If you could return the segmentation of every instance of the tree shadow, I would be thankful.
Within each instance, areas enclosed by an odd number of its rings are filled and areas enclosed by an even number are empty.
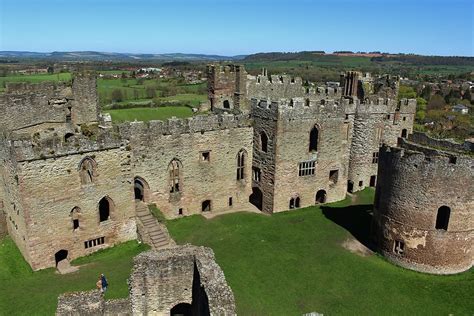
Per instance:
[[[371,235],[371,228],[373,216],[372,212],[373,204],[367,204],[365,205],[352,205],[345,207],[339,207],[322,206],[321,208],[325,217],[342,227],[351,233],[358,241],[374,252],[376,248]]]

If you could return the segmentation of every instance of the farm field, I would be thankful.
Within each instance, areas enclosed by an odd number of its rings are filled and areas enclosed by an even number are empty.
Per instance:
[[[441,276],[421,274],[392,265],[376,254],[364,256],[351,252],[342,246],[343,242],[354,237],[365,242],[369,235],[373,190],[366,189],[351,203],[349,199],[328,205],[317,206],[280,213],[269,216],[250,213],[238,213],[223,215],[207,220],[199,215],[168,221],[167,226],[174,239],[180,244],[189,243],[210,247],[214,250],[217,261],[222,268],[235,296],[238,315],[298,315],[315,311],[327,315],[468,315],[474,310],[474,286],[474,270],[451,276]]]
[[[8,82],[26,82],[37,83],[45,81],[56,81],[54,82],[63,81],[67,81],[71,80],[71,73],[59,73],[57,74],[46,74],[24,75],[13,75],[4,77],[0,77],[0,92],[5,91],[5,84]]]

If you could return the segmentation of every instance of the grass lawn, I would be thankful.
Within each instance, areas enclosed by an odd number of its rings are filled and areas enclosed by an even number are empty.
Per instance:
[[[167,226],[174,239],[180,244],[189,243],[211,247],[235,295],[239,315],[298,315],[313,311],[330,315],[346,314],[355,315],[470,315],[474,310],[474,271],[452,276],[439,276],[422,274],[394,266],[377,255],[362,257],[343,248],[340,244],[352,235],[362,241],[367,241],[373,197],[373,190],[367,189],[358,195],[354,206],[347,200],[320,207],[313,207],[275,214],[271,216],[249,213],[237,213],[219,216],[209,220],[197,215],[166,222]]]
[[[13,75],[4,77],[0,77],[0,91],[4,91],[4,83],[13,82],[26,82],[37,83],[45,81],[67,81],[71,80],[71,73],[59,73],[57,74],[45,74],[23,75]]]
[[[107,299],[127,297],[128,293],[128,286],[126,282],[130,274],[132,266],[132,258],[139,253],[148,249],[148,246],[132,241],[117,246],[74,261],[73,264],[83,265],[78,272],[66,275],[55,274],[55,269],[47,269],[36,272],[32,271],[11,239],[7,237],[0,241],[0,315],[54,315],[56,308],[58,295],[65,292],[88,290],[94,289],[99,274],[104,273],[108,279],[110,285],[106,295]]]
[[[161,120],[165,120],[174,116],[179,118],[183,118],[190,117],[193,115],[191,108],[183,106],[170,106],[166,107],[146,108],[117,109],[104,111],[110,114],[114,122],[133,121],[137,120],[140,121]]]

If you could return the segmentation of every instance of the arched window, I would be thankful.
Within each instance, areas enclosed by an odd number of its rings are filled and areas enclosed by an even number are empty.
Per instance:
[[[293,209],[301,207],[300,206],[300,198],[299,196],[295,196],[290,199],[289,205],[289,209]]]
[[[245,169],[246,151],[243,149],[242,149],[238,152],[237,159],[237,180],[241,180],[245,178]]]
[[[437,229],[441,229],[446,231],[448,228],[450,216],[450,212],[451,212],[450,208],[447,206],[442,206],[438,209],[435,228]]]
[[[73,229],[74,230],[78,229],[80,226],[79,218],[80,216],[81,209],[78,207],[74,207],[71,211],[70,213]]]
[[[226,109],[230,109],[230,104],[228,100],[224,100],[223,103],[223,107]]]
[[[268,150],[268,137],[264,131],[262,131],[260,135],[260,139],[261,149],[263,152],[267,152]]]
[[[81,184],[88,184],[93,183],[97,175],[96,171],[97,167],[95,160],[89,157],[85,157],[80,163],[79,166],[79,170],[81,182]]]
[[[169,183],[170,193],[175,193],[180,192],[181,188],[180,181],[180,170],[181,164],[178,159],[173,159],[169,165],[168,169],[169,171]]]
[[[407,129],[403,129],[401,133],[401,137],[403,138],[407,138]]]
[[[325,190],[321,190],[317,191],[315,199],[316,204],[323,203],[327,202],[326,201],[326,195],[327,195]]]
[[[113,210],[113,202],[108,196],[104,197],[99,201],[99,221],[102,222],[106,221],[110,219],[110,216]]]
[[[317,152],[318,150],[319,132],[319,131],[316,125],[311,129],[310,133],[309,148],[310,153],[311,152]]]

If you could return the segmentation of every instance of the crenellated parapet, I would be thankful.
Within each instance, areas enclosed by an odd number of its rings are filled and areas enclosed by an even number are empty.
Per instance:
[[[474,226],[474,201],[472,197],[474,193],[474,159],[471,152],[451,151],[452,146],[442,146],[442,143],[432,139],[422,144],[400,138],[398,147],[384,146],[380,149],[378,177],[374,210],[375,227],[378,239],[379,251],[392,262],[407,268],[423,272],[442,274],[457,273],[472,268],[472,246]],[[419,136],[414,138],[423,139]],[[425,140],[431,139],[426,136]]]
[[[173,135],[197,133],[202,133],[227,129],[247,127],[251,127],[251,121],[249,115],[218,114],[220,115],[200,115],[189,118],[182,119],[180,118],[171,118],[165,121],[155,120],[148,122],[134,122],[124,123],[119,126],[120,134],[124,139],[130,139],[136,137],[154,138],[164,135]]]
[[[72,134],[65,139],[65,137],[57,136],[44,139],[36,139],[35,137],[13,140],[9,140],[7,144],[11,151],[13,160],[19,161],[29,161],[41,159],[57,158],[63,156],[81,154],[90,152],[99,151],[120,147],[125,145],[120,138],[117,131],[109,130],[104,131],[100,131],[95,135],[89,137],[79,134]]]

